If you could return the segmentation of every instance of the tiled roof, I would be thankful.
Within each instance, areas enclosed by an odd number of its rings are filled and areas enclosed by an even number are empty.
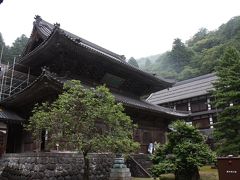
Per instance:
[[[189,114],[186,112],[182,112],[160,106],[152,104],[144,100],[137,99],[125,96],[119,94],[113,93],[113,94],[116,99],[116,101],[120,102],[127,106],[137,107],[137,108],[145,110],[148,110],[159,113],[172,115],[180,117],[187,117]]]
[[[117,102],[121,102],[122,104],[126,106],[140,109],[152,112],[159,114],[164,114],[172,116],[181,117],[187,117],[189,114],[187,112],[183,112],[177,111],[152,104],[144,100],[141,100],[136,97],[131,97],[122,95],[118,93],[113,92],[114,97],[115,97]],[[40,82],[44,81],[44,79],[48,79],[53,85],[54,87],[54,84],[64,84],[68,79],[55,77],[53,74],[48,71],[44,69],[43,68],[43,73],[25,88],[21,91],[16,94],[11,96],[3,101],[2,102],[3,105],[8,105],[9,102],[13,103],[11,104],[16,104],[16,96],[20,97],[20,95],[24,96],[28,94],[25,93],[29,93],[30,89],[35,87],[33,86]],[[87,88],[91,86],[86,85],[82,85]]]
[[[152,94],[148,97],[147,101],[148,101],[154,104],[161,104],[169,102],[173,102],[176,101],[190,98],[198,96],[205,95],[209,93],[209,91],[213,89],[213,85],[212,83],[216,81],[217,77],[214,73],[210,73],[212,74],[208,74],[194,78],[178,82],[171,88],[165,89]]]
[[[149,81],[164,85],[166,87],[170,87],[174,82],[160,77],[156,77],[151,74],[148,73],[143,71],[136,67],[131,65],[125,61],[125,57],[123,55],[119,55],[115,53],[97,45],[80,37],[73,34],[65,30],[59,28],[62,34],[69,39],[83,47],[84,47],[93,51],[97,53],[107,57],[115,62],[117,62],[122,65],[126,68],[144,77],[148,77]],[[60,26],[61,25],[57,24],[54,25],[43,20],[40,16],[35,16],[36,22],[35,20],[34,25],[42,36],[43,40],[49,38],[56,28]]]
[[[15,113],[11,111],[4,109],[0,108],[0,121],[8,122],[9,121],[21,122],[25,120],[19,116]]]
[[[70,37],[73,41],[77,41],[83,43],[88,46],[103,53],[105,53],[112,56],[113,57],[117,59],[115,60],[120,60],[125,62],[124,60],[124,56],[120,55],[117,54],[104,48],[97,45],[80,37],[73,34],[65,30],[61,29],[66,36]],[[36,21],[34,23],[35,25],[42,34],[43,36],[41,37],[45,39],[49,36],[50,36],[56,25],[58,26],[60,24],[56,24],[54,25],[42,19],[41,18],[40,16],[36,16]]]

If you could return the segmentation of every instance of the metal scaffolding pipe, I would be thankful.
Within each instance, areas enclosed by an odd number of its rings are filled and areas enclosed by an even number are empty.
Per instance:
[[[3,88],[4,82],[5,72],[4,72],[2,77],[1,86],[0,99],[1,101],[2,99]]]
[[[11,79],[9,93],[9,97],[11,94],[11,92],[13,80],[14,70],[16,57],[14,57],[14,59],[12,71]]]
[[[2,58],[4,47],[3,43],[2,46],[0,58],[0,65],[2,62]]]

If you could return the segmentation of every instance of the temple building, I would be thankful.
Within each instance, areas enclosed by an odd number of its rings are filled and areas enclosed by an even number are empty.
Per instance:
[[[203,134],[207,135],[211,140],[211,136],[213,129],[214,124],[217,120],[217,113],[220,111],[212,106],[211,101],[213,101],[210,91],[213,90],[213,84],[217,79],[216,73],[212,73],[193,78],[178,82],[172,86],[173,87],[158,91],[152,94],[148,97],[147,101],[153,104],[173,109],[179,111],[188,111],[190,116],[186,118],[187,123],[188,122],[200,130]]]
[[[115,97],[117,102],[121,102],[125,106],[125,111],[131,118],[134,123],[138,124],[138,128],[134,134],[134,139],[142,144],[139,152],[146,153],[148,144],[155,141],[164,143],[166,139],[166,134],[170,121],[187,117],[188,113],[181,112],[168,108],[159,106],[143,100],[142,97],[161,90],[171,87],[173,83],[147,73],[127,63],[124,57],[99,46],[60,28],[59,24],[51,24],[43,20],[40,16],[36,16],[33,25],[33,29],[29,40],[20,58],[15,62],[5,71],[1,77],[0,110],[0,132],[1,130],[0,141],[2,138],[2,148],[4,152],[21,152],[34,151],[36,147],[29,133],[24,130],[23,124],[26,123],[31,115],[31,112],[35,104],[47,101],[51,102],[55,100],[62,89],[64,82],[74,79],[80,80],[83,85],[87,87],[94,87],[105,83]],[[44,151],[44,142],[42,148]]]

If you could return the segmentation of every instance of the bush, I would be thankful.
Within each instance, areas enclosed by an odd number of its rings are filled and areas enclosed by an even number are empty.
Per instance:
[[[172,122],[171,127],[172,131],[168,135],[169,142],[166,144],[158,147],[155,152],[153,156],[153,161],[154,165],[151,170],[152,176],[158,177],[163,174],[170,173],[174,173],[177,180],[200,180],[199,171],[199,167],[200,167],[206,164],[211,163],[215,160],[215,155],[205,143],[204,138],[198,130],[182,121],[177,121],[173,123]]]

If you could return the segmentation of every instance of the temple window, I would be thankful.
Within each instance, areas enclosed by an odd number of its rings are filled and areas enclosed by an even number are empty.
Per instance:
[[[205,99],[198,99],[200,100],[192,101],[191,104],[191,112],[197,112],[204,111],[208,110],[207,100]]]
[[[176,110],[183,111],[188,111],[188,102],[186,101],[181,101],[183,102],[178,102],[176,105]]]

